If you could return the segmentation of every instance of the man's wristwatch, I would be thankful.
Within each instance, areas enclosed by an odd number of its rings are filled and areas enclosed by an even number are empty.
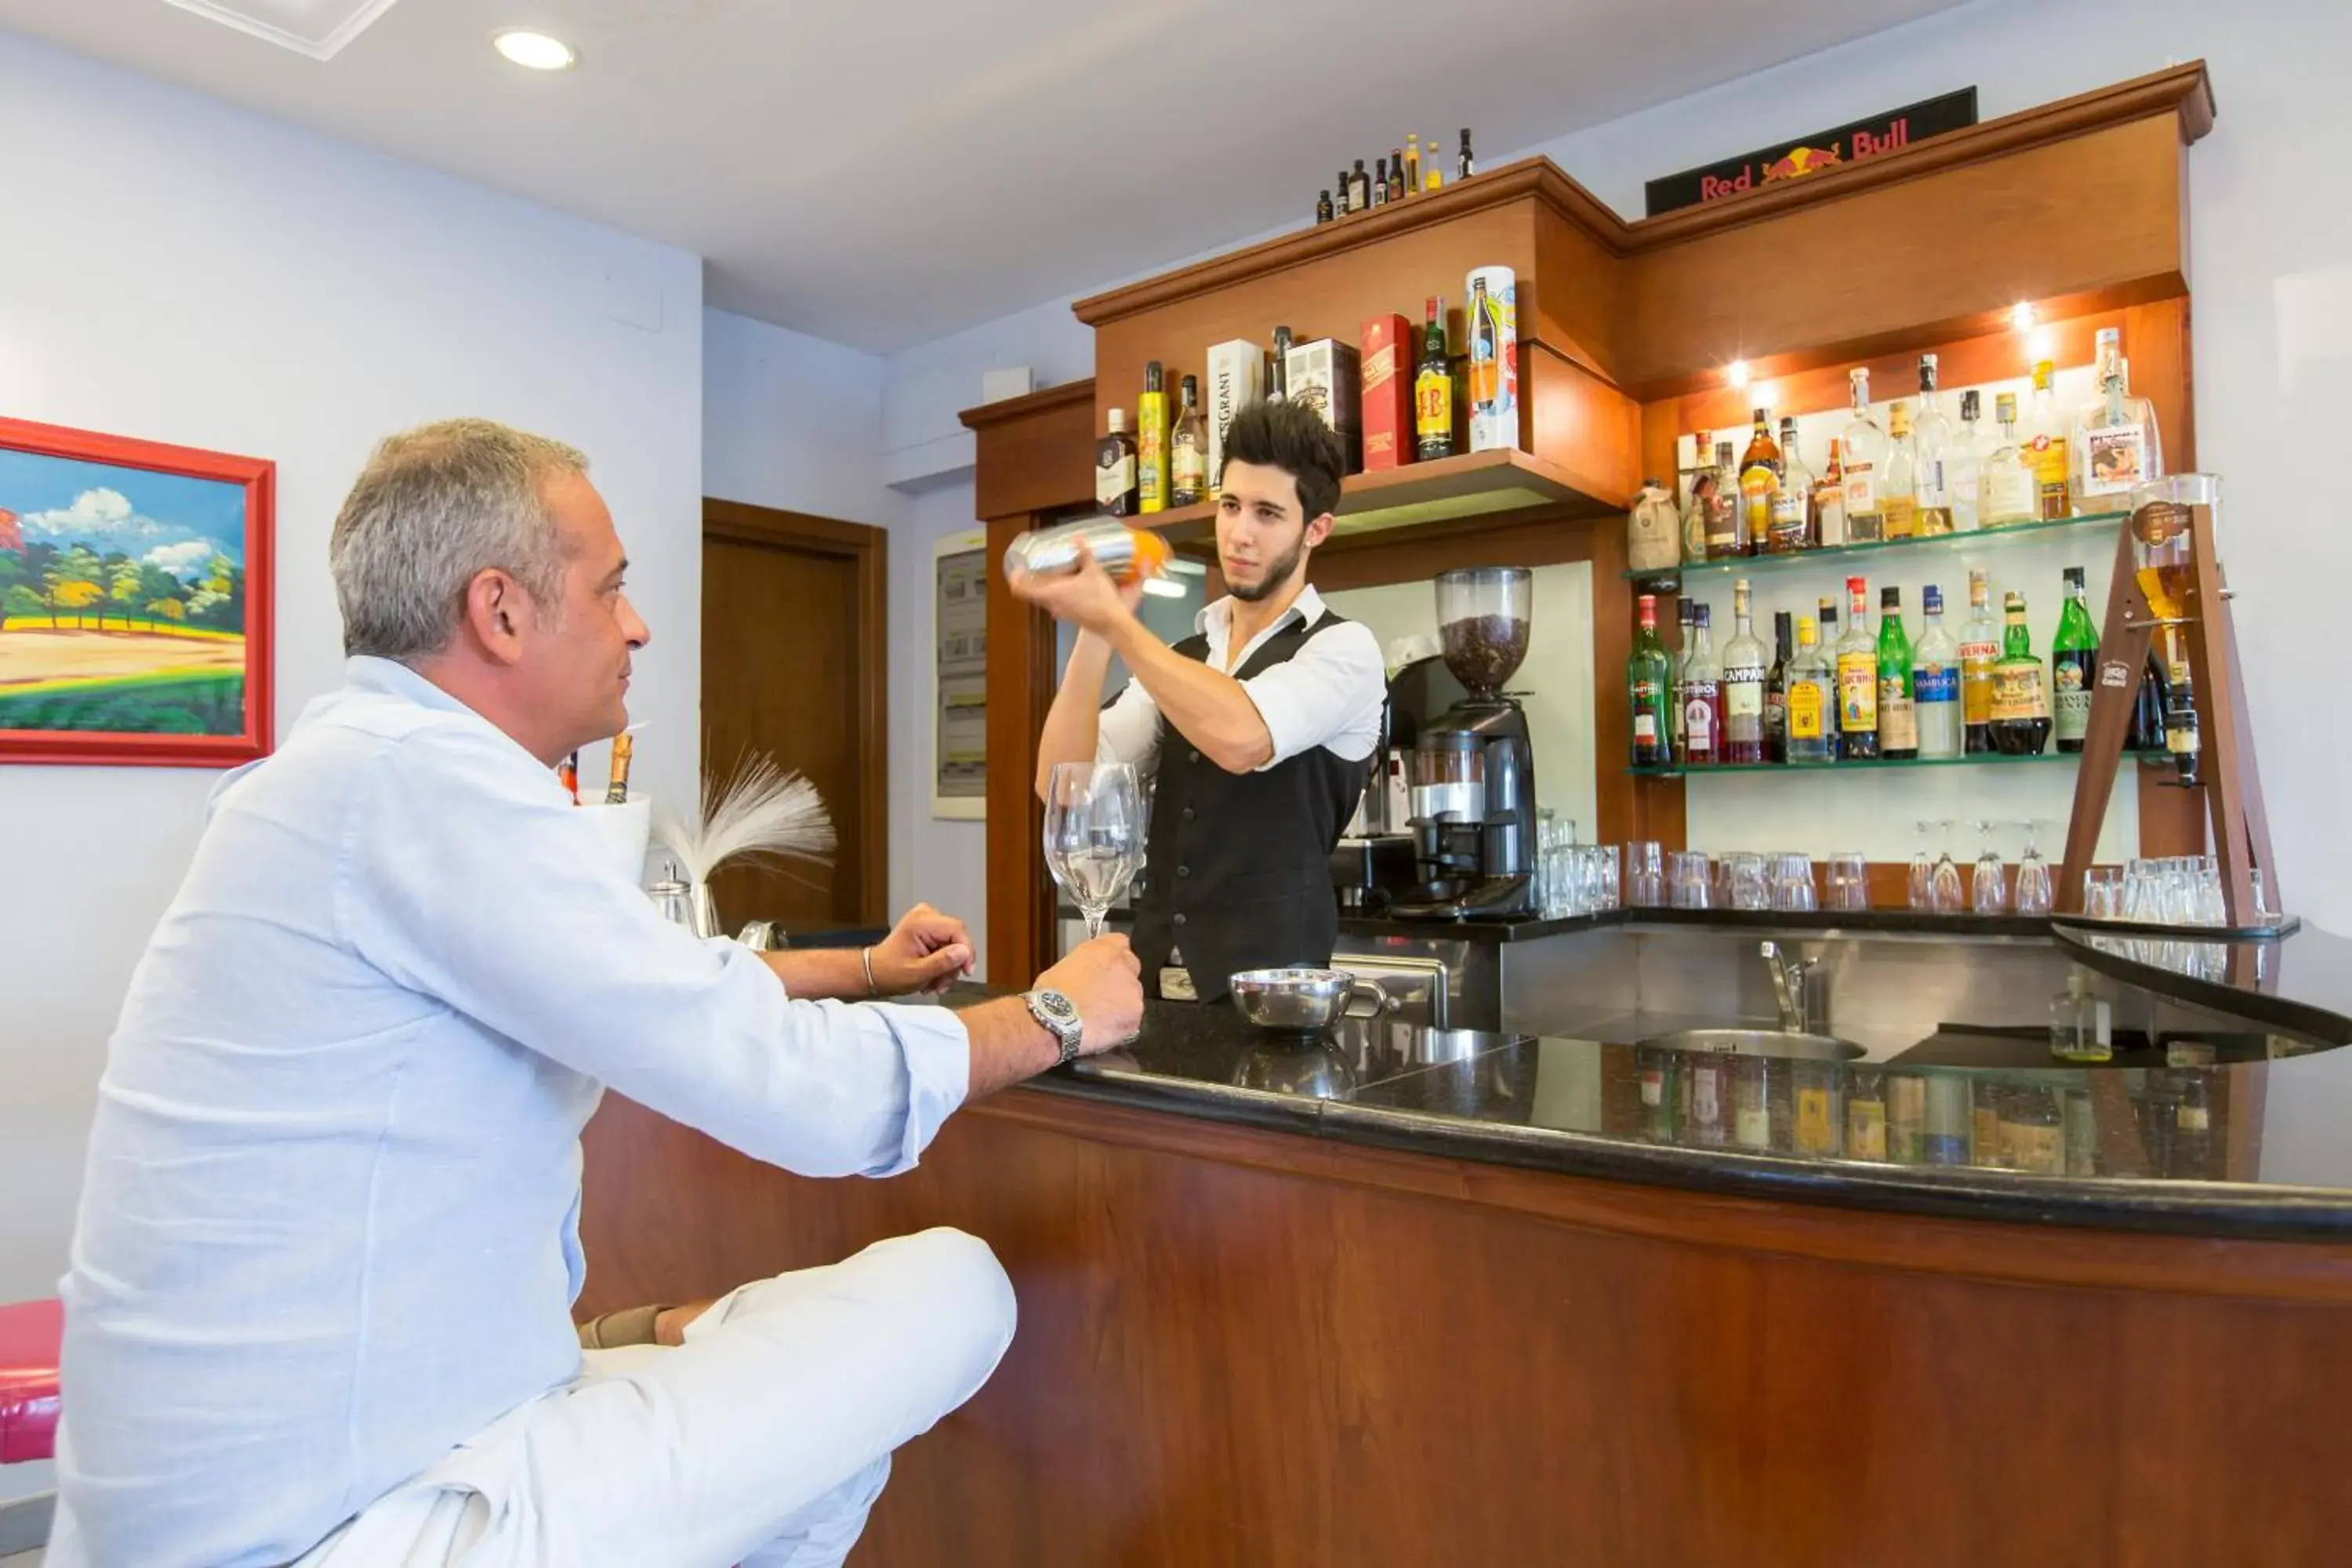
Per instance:
[[[1038,1023],[1055,1037],[1059,1044],[1061,1064],[1067,1064],[1078,1057],[1083,1037],[1083,1025],[1076,1008],[1067,996],[1058,991],[1041,989],[1024,994],[1022,999]]]

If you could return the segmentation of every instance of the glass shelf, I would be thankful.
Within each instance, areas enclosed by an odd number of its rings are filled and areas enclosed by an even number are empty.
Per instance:
[[[1832,774],[1867,769],[1940,768],[1959,766],[2017,765],[2079,761],[2083,753],[2047,751],[2034,755],[2013,755],[1993,752],[1951,758],[1906,759],[1877,759],[1809,764],[1773,763],[1707,764],[1686,768],[1679,765],[1661,767],[1630,766],[1624,771],[1636,777],[1685,778],[1718,774],[1768,773],[1799,776]]]
[[[1746,556],[1646,571],[1627,570],[1620,574],[1630,582],[1656,582],[1674,575],[1687,580],[1766,574],[1819,563],[1843,562],[1885,555],[1950,553],[2001,546],[2020,541],[2062,537],[2073,531],[2116,526],[2127,519],[2129,513],[2117,511],[1944,535],[1919,536],[1783,553]]]

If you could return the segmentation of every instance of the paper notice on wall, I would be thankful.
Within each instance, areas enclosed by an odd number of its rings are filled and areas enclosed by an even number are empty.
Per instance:
[[[988,574],[984,536],[971,532],[943,542],[935,558],[934,816],[976,818],[983,815],[986,780],[986,607]]]

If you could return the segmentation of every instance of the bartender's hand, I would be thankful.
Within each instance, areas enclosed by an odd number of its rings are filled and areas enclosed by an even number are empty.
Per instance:
[[[974,947],[964,922],[919,903],[902,918],[887,938],[872,949],[872,967],[876,991],[884,996],[940,994],[972,971]]]
[[[1008,583],[1015,596],[1046,610],[1055,618],[1100,635],[1121,618],[1132,616],[1142,600],[1142,579],[1121,586],[1094,559],[1089,549],[1080,542],[1077,564],[1070,571],[1053,574],[1017,574]]]
[[[1109,934],[1082,943],[1036,980],[1036,988],[1056,990],[1070,999],[1077,1010],[1083,1027],[1080,1055],[1094,1056],[1130,1043],[1140,1030],[1143,1003],[1139,963],[1124,935]]]

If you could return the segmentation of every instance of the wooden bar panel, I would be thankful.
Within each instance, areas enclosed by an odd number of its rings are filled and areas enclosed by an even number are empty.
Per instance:
[[[1528,451],[1545,455],[1591,500],[1593,515],[1621,514],[1631,509],[1643,476],[1640,406],[1586,368],[1545,344],[1522,342],[1520,348],[1523,444]]]
[[[964,411],[961,421],[976,432],[975,513],[983,520],[1089,504],[1093,496],[1093,437],[1101,427],[1093,416],[1093,381],[1070,384]]]

